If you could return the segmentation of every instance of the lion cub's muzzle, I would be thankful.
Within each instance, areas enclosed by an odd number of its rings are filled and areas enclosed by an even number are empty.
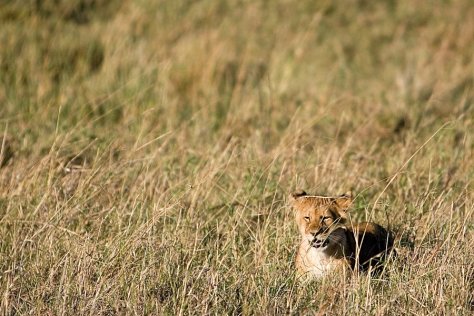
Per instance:
[[[329,241],[330,240],[326,239],[321,240],[316,237],[312,240],[311,245],[312,247],[317,248],[322,248],[326,247],[329,243]]]
[[[312,247],[317,248],[322,248],[326,247],[329,243],[329,236],[324,237],[329,229],[322,229],[318,230],[317,232],[313,234],[313,238],[310,243]]]

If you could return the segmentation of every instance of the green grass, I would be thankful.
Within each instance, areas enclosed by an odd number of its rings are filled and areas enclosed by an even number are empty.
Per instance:
[[[474,185],[474,59],[474,7],[469,0],[437,1],[281,1],[107,1],[67,0],[11,1],[0,4],[0,195],[0,297],[1,315],[191,314],[239,314],[422,315],[471,315],[474,308]],[[342,276],[301,286],[293,273],[298,234],[286,196],[297,188],[325,194],[339,194],[352,188],[357,195],[352,219],[375,221],[396,231],[399,256],[388,263],[382,279],[364,275]]]

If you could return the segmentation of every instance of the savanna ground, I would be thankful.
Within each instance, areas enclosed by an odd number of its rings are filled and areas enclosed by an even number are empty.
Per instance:
[[[313,314],[319,312],[337,315],[468,315],[474,312],[474,265],[474,136],[474,5],[471,0],[435,1],[154,1],[60,0],[28,1],[12,0],[0,3],[0,293],[2,315],[199,314]],[[352,275],[300,286],[293,271],[298,234],[287,199],[288,193],[298,188],[333,195],[353,189],[357,196],[352,214],[354,220],[372,220],[397,231],[399,256],[389,261],[383,276]]]

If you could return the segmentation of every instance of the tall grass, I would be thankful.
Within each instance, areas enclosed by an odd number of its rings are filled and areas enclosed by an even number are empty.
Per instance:
[[[65,315],[130,314],[230,314],[471,315],[474,308],[474,206],[473,202],[474,154],[474,60],[474,7],[469,0],[437,1],[283,1],[100,1],[73,0],[15,1],[0,3],[0,280],[1,314]],[[341,276],[301,285],[293,272],[298,233],[285,196],[298,187],[317,193],[336,194],[352,189],[358,194],[352,216],[355,221],[372,220],[396,231],[399,255],[387,263],[384,277],[374,278],[364,275]]]

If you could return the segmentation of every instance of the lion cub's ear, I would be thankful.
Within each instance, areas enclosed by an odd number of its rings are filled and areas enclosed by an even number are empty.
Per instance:
[[[349,191],[335,198],[334,203],[342,210],[347,211],[350,207],[353,201],[353,195],[351,191]]]
[[[305,196],[308,194],[303,190],[299,190],[297,191],[296,191],[290,194],[290,198],[292,201],[295,200],[300,197]]]
[[[300,204],[301,203],[296,203],[298,202],[298,198],[302,197],[307,196],[307,193],[305,191],[301,190],[294,192],[290,194],[289,199],[290,202],[292,206],[297,210]]]

